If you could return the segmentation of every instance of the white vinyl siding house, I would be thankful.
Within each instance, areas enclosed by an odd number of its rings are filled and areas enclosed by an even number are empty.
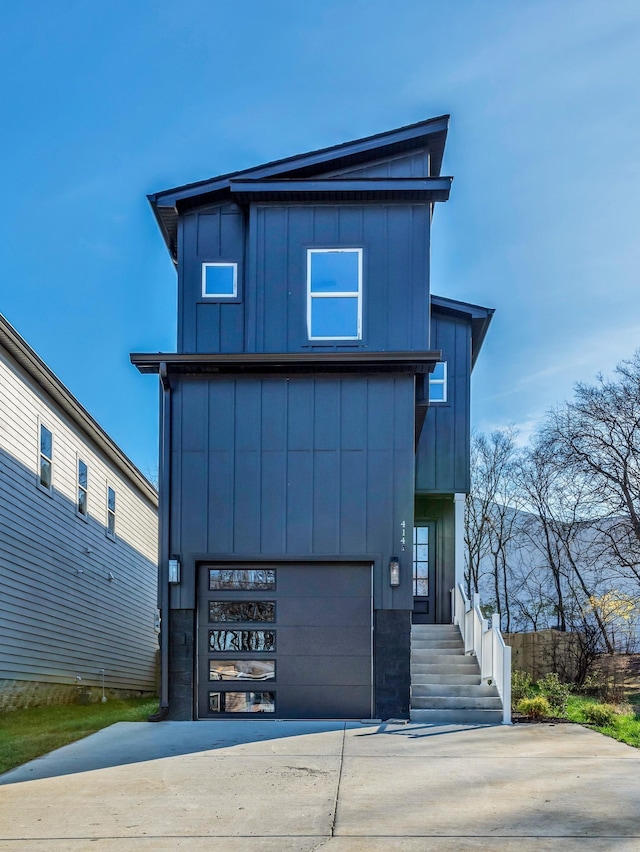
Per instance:
[[[0,587],[0,708],[25,705],[22,694],[30,693],[29,704],[69,699],[79,685],[101,689],[103,673],[106,689],[152,693],[155,689],[156,628],[157,492],[1,316],[0,319]],[[51,481],[48,489],[41,481],[43,423],[51,435]],[[117,493],[117,525],[114,537],[108,537],[108,488]]]

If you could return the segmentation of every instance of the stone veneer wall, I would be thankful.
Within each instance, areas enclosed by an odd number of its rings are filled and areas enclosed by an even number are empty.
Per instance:
[[[375,709],[376,717],[383,719],[395,718],[408,719],[410,700],[411,610],[377,610],[375,614],[374,647],[374,661]]]

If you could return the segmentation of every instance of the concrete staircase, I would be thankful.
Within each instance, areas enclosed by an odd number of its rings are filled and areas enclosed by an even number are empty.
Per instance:
[[[437,724],[501,724],[503,717],[502,704],[495,685],[481,684],[480,670],[475,656],[465,655],[460,629],[454,625],[431,625],[413,624],[411,638],[411,704],[410,715],[412,721]]]

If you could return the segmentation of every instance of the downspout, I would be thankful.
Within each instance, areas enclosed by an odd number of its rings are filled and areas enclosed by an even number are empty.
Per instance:
[[[158,713],[149,716],[147,721],[154,722],[164,721],[169,711],[169,616],[170,610],[168,572],[170,530],[169,526],[171,493],[170,458],[171,391],[166,362],[161,362],[159,368],[160,388],[161,392],[159,432],[160,436],[159,467],[159,541],[158,600],[161,616],[160,649],[160,703]]]

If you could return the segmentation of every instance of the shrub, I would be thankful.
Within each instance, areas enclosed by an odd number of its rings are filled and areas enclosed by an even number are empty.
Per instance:
[[[615,721],[617,716],[616,708],[613,705],[604,703],[605,704],[592,703],[584,706],[583,711],[584,716],[587,722],[596,726],[601,727],[612,725]]]
[[[529,698],[524,698],[519,701],[517,705],[518,712],[524,715],[534,718],[543,718],[551,715],[551,708],[547,699],[543,696],[537,696]]]
[[[568,701],[571,691],[570,685],[560,681],[557,673],[553,672],[548,674],[537,683],[540,694],[547,699],[553,711],[560,715],[564,715],[567,709]]]
[[[512,670],[512,682],[511,686],[512,706],[516,707],[522,699],[529,697],[531,693],[532,683],[530,675],[526,672],[516,670]]]

